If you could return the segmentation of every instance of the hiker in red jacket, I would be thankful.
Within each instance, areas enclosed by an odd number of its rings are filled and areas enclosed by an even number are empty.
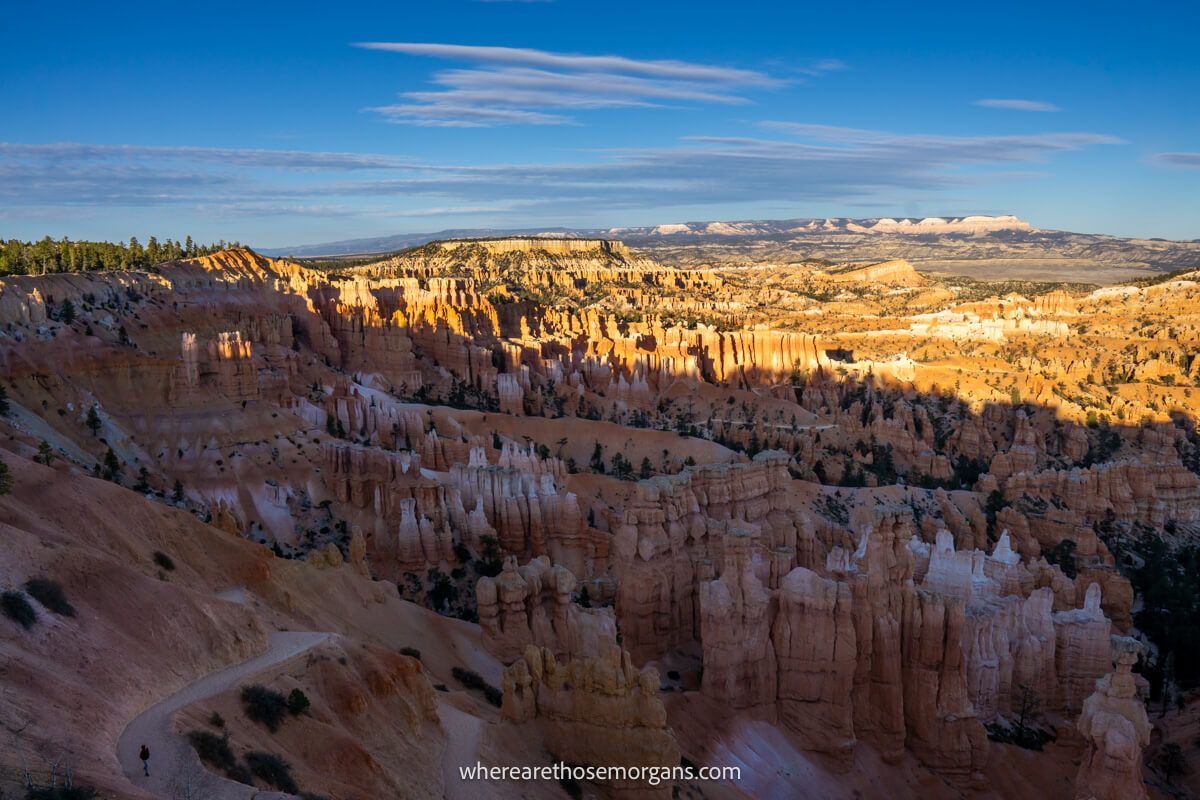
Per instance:
[[[144,744],[140,747],[139,757],[143,764],[144,772],[145,776],[149,776],[148,762],[150,757],[150,752],[148,747]]]

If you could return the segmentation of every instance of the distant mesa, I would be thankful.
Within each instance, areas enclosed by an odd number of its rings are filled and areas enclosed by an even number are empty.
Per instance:
[[[631,253],[625,244],[619,241],[603,239],[530,236],[526,237],[482,238],[454,239],[431,242],[430,246],[452,251],[468,246],[479,246],[492,255],[512,253],[526,253],[541,252],[550,255],[566,256],[599,252],[612,256],[629,257]]]
[[[831,270],[825,273],[830,280],[837,283],[873,283],[907,287],[918,287],[927,285],[928,280],[918,273],[909,261],[897,259],[868,265],[851,265]]]
[[[973,234],[1009,230],[1032,231],[1029,224],[1011,215],[995,217],[985,216],[969,216],[961,218],[926,218],[919,220],[882,218],[867,228],[866,232],[877,233],[906,233],[917,234],[932,233],[936,234],[957,233]]]
[[[1032,231],[1032,226],[1013,215],[991,216],[976,215],[964,217],[890,218],[858,219],[834,218],[785,221],[790,224],[785,228],[779,221],[709,222],[679,224],[662,224],[649,229],[628,228],[619,230],[624,233],[639,233],[663,236],[689,235],[750,236],[785,232],[793,234],[847,232],[873,234],[977,234],[1001,231]]]

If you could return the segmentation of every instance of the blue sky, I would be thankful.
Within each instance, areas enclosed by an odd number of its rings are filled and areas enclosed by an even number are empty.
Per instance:
[[[233,4],[27,3],[5,10],[0,129],[0,237],[127,238],[130,234],[236,240],[267,247],[454,227],[621,226],[713,219],[910,216],[1015,213],[1040,227],[1126,235],[1200,239],[1200,12],[1195,4],[993,3],[985,14],[965,4],[854,4],[430,0],[424,3]]]

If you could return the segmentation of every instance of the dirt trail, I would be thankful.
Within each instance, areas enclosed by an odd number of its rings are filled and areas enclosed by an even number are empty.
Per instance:
[[[253,797],[259,800],[286,795],[264,791],[219,777],[202,769],[189,743],[172,731],[172,717],[181,709],[236,687],[246,678],[303,653],[329,639],[333,634],[316,632],[275,632],[268,635],[268,652],[249,660],[203,677],[149,708],[127,725],[118,742],[117,755],[125,774],[133,784],[162,798],[221,800],[248,800]],[[150,749],[150,777],[145,777],[138,755],[143,743]]]
[[[442,724],[447,736],[442,761],[445,800],[490,800],[499,796],[492,785],[481,780],[471,781],[462,779],[459,767],[472,768],[478,764],[483,721],[448,703],[440,703],[438,709]]]

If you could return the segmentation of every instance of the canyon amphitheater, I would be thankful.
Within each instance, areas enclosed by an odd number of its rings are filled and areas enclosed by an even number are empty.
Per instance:
[[[1086,290],[939,280],[901,260],[837,265],[666,267],[614,240],[514,238],[435,242],[368,263],[306,265],[237,249],[134,271],[21,276],[0,279],[0,360],[8,403],[0,438],[12,490],[0,498],[0,588],[26,600],[37,616],[28,626],[0,616],[0,787],[17,797],[29,772],[62,774],[109,797],[544,798],[1160,798],[1198,790],[1200,707],[1186,690],[1198,667],[1167,618],[1142,629],[1155,602],[1147,564],[1170,564],[1200,534],[1200,274]],[[462,781],[458,767],[562,763],[583,766],[740,767],[737,779]],[[308,708],[265,723],[242,691],[251,685],[307,698]],[[243,767],[265,752],[286,760],[295,792]],[[41,578],[60,586],[72,613],[43,604],[29,582]],[[150,779],[135,754],[152,737]]]

